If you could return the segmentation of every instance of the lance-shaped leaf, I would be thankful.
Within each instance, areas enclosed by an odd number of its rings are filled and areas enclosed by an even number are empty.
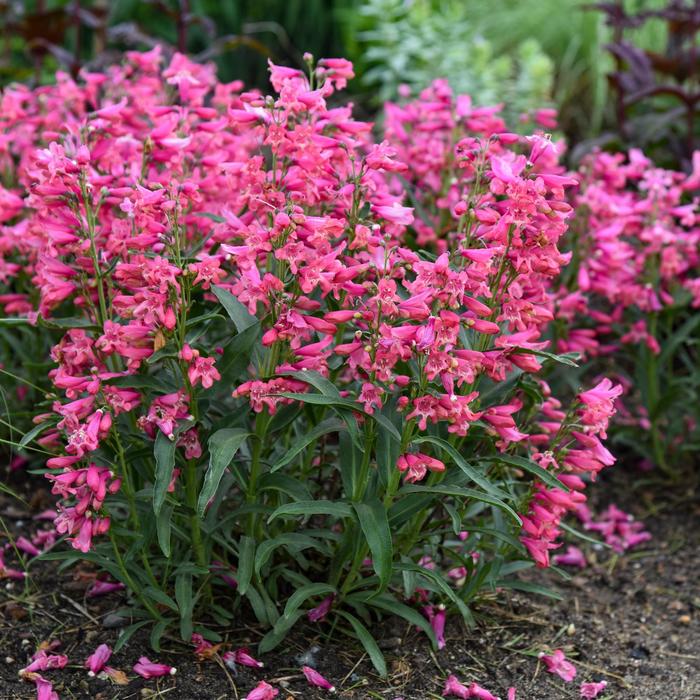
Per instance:
[[[203,516],[207,504],[216,492],[224,472],[243,443],[250,434],[249,432],[236,428],[218,430],[210,438],[208,443],[210,455],[209,464],[199,496],[197,507],[199,517]]]

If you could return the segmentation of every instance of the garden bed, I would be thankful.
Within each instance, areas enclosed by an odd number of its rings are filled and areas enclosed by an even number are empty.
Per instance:
[[[174,638],[165,638],[161,655],[149,649],[148,634],[136,635],[112,660],[112,665],[131,674],[131,683],[122,687],[88,677],[81,665],[100,643],[114,644],[120,630],[111,626],[122,599],[116,593],[92,603],[83,596],[90,576],[86,565],[74,572],[58,574],[54,562],[35,566],[25,593],[17,584],[2,597],[0,621],[0,699],[35,698],[35,687],[18,679],[17,673],[42,641],[61,639],[60,652],[69,655],[69,667],[47,673],[60,697],[101,700],[153,697],[192,699],[242,698],[263,677],[281,689],[280,698],[322,698],[329,694],[311,690],[298,669],[304,663],[312,663],[338,687],[338,697],[419,700],[440,697],[445,678],[452,672],[465,682],[476,681],[504,698],[507,687],[516,686],[518,700],[555,700],[578,697],[579,681],[608,680],[607,691],[600,696],[616,700],[670,697],[683,699],[700,698],[700,628],[697,623],[700,597],[696,582],[700,563],[700,503],[686,492],[672,492],[658,500],[658,489],[648,485],[628,494],[631,477],[620,469],[590,493],[602,508],[614,497],[618,505],[644,519],[653,540],[619,557],[585,544],[590,566],[563,583],[554,572],[545,573],[545,581],[565,597],[561,603],[518,593],[492,601],[485,599],[476,611],[480,624],[468,633],[454,617],[446,628],[446,648],[434,654],[422,634],[402,623],[387,621],[378,637],[389,664],[389,680],[380,680],[361,649],[350,647],[345,639],[325,639],[314,626],[300,625],[278,649],[264,657],[265,668],[260,671],[242,668],[236,676],[215,661],[199,663],[191,650]],[[36,489],[37,483],[15,478],[14,487],[31,496],[31,510],[4,496],[0,504],[1,518],[15,535],[25,533],[31,515],[48,504],[48,494]],[[539,650],[562,648],[578,667],[576,682],[568,684],[549,674],[537,660]],[[147,680],[132,675],[131,667],[142,654],[177,666],[175,677]],[[252,620],[221,632],[235,648],[247,643],[253,648],[263,633]]]

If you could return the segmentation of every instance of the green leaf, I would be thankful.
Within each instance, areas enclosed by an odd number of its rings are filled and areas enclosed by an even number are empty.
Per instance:
[[[375,498],[365,502],[353,504],[361,527],[371,551],[373,567],[380,581],[379,592],[386,590],[391,580],[392,575],[393,553],[392,537],[387,516],[387,511],[383,503],[379,499]]]
[[[156,623],[151,631],[150,638],[150,646],[156,651],[161,652],[160,641],[167,628],[174,620],[166,617],[161,619]]]
[[[445,440],[441,438],[433,436],[418,436],[411,442],[419,444],[429,443],[438,447],[448,454],[451,458],[468,477],[487,492],[499,498],[507,498],[509,495],[491,483],[486,477],[481,475],[470,465],[466,461],[459,452],[449,443]]]
[[[221,287],[212,285],[211,289],[218,299],[233,322],[239,334],[248,328],[258,323],[257,317],[251,315],[248,310],[233,294]]]
[[[156,519],[156,532],[159,545],[163,554],[166,558],[170,558],[171,550],[171,545],[170,541],[171,535],[171,520],[173,512],[173,507],[166,504],[160,511]]]
[[[428,493],[447,496],[451,496],[463,499],[473,499],[499,508],[507,513],[521,526],[522,522],[517,512],[500,499],[476,490],[462,487],[440,484],[431,486],[415,484],[403,486],[398,493],[403,494],[410,494],[414,493],[423,494]]]
[[[322,422],[310,431],[306,433],[289,448],[286,451],[284,457],[277,461],[271,469],[271,473],[277,471],[291,462],[311,444],[323,435],[334,432],[338,432],[345,429],[345,424],[336,418],[331,418]]]
[[[143,620],[130,625],[122,630],[114,646],[114,652],[117,653],[125,646],[133,635],[140,629],[151,622],[149,618],[148,620]]]
[[[252,354],[257,347],[259,338],[261,333],[261,325],[256,320],[256,323],[248,327],[244,331],[237,333],[225,347],[223,355],[217,363],[217,367],[222,377],[222,381],[233,381],[244,372],[250,363]]]
[[[384,657],[375,640],[365,626],[354,615],[341,610],[336,613],[350,623],[356,636],[365,649],[375,668],[383,679],[387,677],[387,669]]]
[[[273,474],[268,472],[262,475],[258,483],[258,491],[275,490],[283,493],[287,495],[295,501],[309,501],[313,500],[312,494],[307,486],[298,479],[292,477],[285,474]]]
[[[178,606],[172,598],[162,591],[152,586],[147,586],[143,592],[145,596],[154,601],[169,608],[175,612],[178,612]]]
[[[298,610],[287,617],[281,617],[274,626],[262,639],[258,645],[258,651],[262,654],[269,652],[281,643],[289,631],[303,614],[303,611]]]
[[[691,316],[678,330],[663,343],[662,349],[658,359],[658,365],[663,366],[672,358],[679,346],[685,343],[686,339],[690,336],[698,325],[700,325],[700,313],[696,313]]]
[[[579,367],[578,363],[573,359],[580,357],[579,353],[571,352],[572,353],[557,354],[542,350],[523,348],[518,347],[510,349],[511,351],[520,354],[530,354],[543,357],[549,359],[558,363],[573,367]]]
[[[379,595],[368,595],[363,593],[364,599],[359,598],[365,604],[397,616],[401,617],[411,624],[419,628],[427,635],[431,642],[433,648],[437,648],[437,641],[435,637],[434,631],[428,620],[416,610],[401,602],[394,596],[388,593],[384,593]],[[352,600],[355,596],[348,596],[348,600]]]
[[[507,588],[537,594],[557,600],[563,600],[563,597],[558,593],[541,585],[515,579],[497,580],[495,585],[500,588]]]
[[[192,576],[188,573],[181,573],[176,576],[175,583],[175,597],[178,605],[180,616],[180,634],[182,640],[189,643],[191,639],[193,630],[192,614],[194,603],[192,593]]]
[[[19,442],[19,447],[25,447],[36,438],[39,434],[51,426],[47,423],[40,423],[23,435]]]
[[[0,319],[0,326],[12,327],[19,326],[31,326],[29,319],[24,317],[4,317]]]
[[[309,548],[313,548],[322,549],[322,543],[308,535],[297,533],[284,533],[276,537],[263,541],[258,545],[255,557],[255,571],[258,575],[262,568],[266,563],[275,549],[281,546],[288,546],[299,551]]]
[[[352,516],[353,510],[349,504],[342,502],[323,500],[318,500],[307,502],[299,502],[288,504],[284,504],[275,509],[268,519],[268,523],[279,517],[288,516],[295,516],[330,515],[339,518],[347,518]]]
[[[193,215],[200,217],[209,219],[217,223],[226,223],[226,219],[223,217],[209,212],[197,212]]]
[[[324,595],[325,596],[335,593],[336,589],[329,584],[323,583],[312,583],[297,589],[290,597],[287,602],[284,611],[283,616],[287,618],[294,614],[302,604],[312,597]]]
[[[401,440],[400,434],[394,425],[385,416],[378,412],[370,414],[365,411],[360,404],[354,401],[340,397],[311,393],[281,392],[280,396],[306,403],[317,405],[322,405],[345,409],[365,415],[374,420],[386,430],[390,436],[399,441]]]
[[[600,546],[604,548],[612,548],[606,542],[591,536],[581,531],[562,521],[560,521],[557,527],[561,527],[565,531],[577,538]]]
[[[153,488],[153,506],[155,514],[159,515],[165,501],[169,485],[171,481],[175,463],[176,439],[169,440],[162,431],[158,431],[154,446],[154,453],[156,465],[155,480]]]
[[[481,461],[496,463],[502,463],[519,468],[532,474],[545,484],[553,488],[558,488],[564,491],[569,491],[568,487],[556,478],[556,475],[547,471],[533,461],[518,455],[513,455],[502,453],[496,455],[485,457]]]
[[[284,376],[292,376],[301,381],[309,384],[318,390],[323,395],[334,398],[342,398],[336,386],[328,379],[317,372],[310,370],[304,370],[302,371],[289,371],[279,372]]]
[[[214,495],[218,487],[224,472],[233,459],[236,453],[250,433],[238,428],[221,429],[210,436],[208,444],[210,456],[209,464],[199,496],[197,506],[198,517],[203,517],[208,502]]]
[[[240,539],[239,545],[238,566],[237,575],[238,591],[240,595],[245,595],[250,584],[254,566],[256,542],[253,538],[243,535]]]

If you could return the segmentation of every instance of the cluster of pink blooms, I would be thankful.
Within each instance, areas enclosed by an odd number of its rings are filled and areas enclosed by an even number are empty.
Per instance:
[[[568,512],[577,512],[585,504],[586,498],[582,491],[586,486],[580,474],[588,474],[593,480],[600,470],[613,464],[615,459],[602,443],[600,438],[605,438],[609,420],[615,413],[614,401],[623,390],[619,385],[613,386],[609,380],[605,379],[592,389],[579,395],[580,406],[577,417],[579,429],[566,434],[566,444],[556,443],[555,449],[532,456],[543,468],[552,465],[563,467],[565,471],[557,477],[565,488],[549,488],[542,484],[537,484],[528,515],[523,517],[523,534],[521,540],[539,567],[549,567],[549,550],[556,548],[561,544],[556,541],[560,533],[558,526],[563,516]],[[550,406],[547,423],[542,427],[547,431],[560,435],[561,423],[566,417],[561,411]]]
[[[454,675],[449,675],[442,692],[443,697],[453,697],[465,699],[488,700],[501,700],[497,696],[475,682],[465,685]],[[541,652],[537,657],[546,667],[548,672],[556,675],[566,682],[572,682],[577,674],[577,669],[566,657],[562,650],[557,649],[550,655]],[[590,699],[595,698],[608,686],[605,680],[598,682],[583,682],[580,687],[580,697]],[[507,700],[516,700],[516,687],[510,687],[507,691]]]
[[[580,173],[580,188],[572,199],[580,220],[572,227],[575,256],[557,300],[557,318],[562,324],[557,350],[577,352],[586,357],[613,355],[617,366],[634,376],[634,359],[630,367],[625,355],[635,358],[638,347],[646,347],[654,355],[661,353],[659,319],[660,314],[672,314],[683,321],[682,311],[700,308],[700,218],[698,214],[698,191],[700,187],[700,152],[694,153],[692,173],[660,169],[637,149],[628,154],[596,152],[585,158]],[[621,407],[620,421],[647,431],[651,425],[649,413],[655,408],[643,405]],[[682,445],[683,437],[697,428],[696,420],[687,414],[683,418],[686,424],[676,439]],[[622,376],[625,387],[631,395],[637,387],[628,377]]]
[[[693,158],[694,170],[690,174],[658,168],[638,150],[631,150],[629,155],[598,152],[590,156],[582,165],[581,187],[575,199],[576,207],[586,213],[585,230],[577,240],[576,287],[574,291],[558,300],[558,312],[572,324],[568,338],[560,340],[561,348],[587,354],[614,352],[619,343],[644,343],[655,353],[660,352],[656,338],[650,334],[645,319],[647,315],[678,303],[683,290],[690,293],[692,307],[700,308],[700,222],[697,212],[697,200],[692,197],[700,187],[700,151]],[[595,324],[585,332],[575,326],[582,317],[590,318]]]
[[[644,523],[635,519],[632,515],[621,510],[612,504],[595,519],[586,505],[581,503],[576,510],[576,515],[583,524],[584,529],[598,533],[602,536],[605,542],[617,553],[621,553],[651,539],[651,534],[644,529]]]
[[[369,416],[389,403],[405,414],[405,450],[396,465],[409,483],[446,468],[441,460],[410,448],[410,437],[439,423],[462,441],[476,423],[499,451],[523,446],[544,467],[562,470],[562,490],[537,486],[522,538],[538,564],[546,565],[560,516],[583,500],[581,473],[594,474],[614,460],[600,443],[617,391],[604,382],[580,396],[582,430],[563,448],[568,432],[558,400],[547,397],[538,424],[518,420],[524,397],[512,393],[504,403],[481,403],[479,379],[499,383],[518,371],[537,376],[555,303],[554,280],[569,258],[557,249],[572,213],[564,189],[575,183],[557,162],[562,148],[541,132],[527,138],[508,132],[496,109],[477,109],[439,82],[410,104],[387,106],[386,141],[372,142],[370,124],[354,120],[349,107],[330,107],[326,100],[353,75],[351,64],[340,59],[321,60],[311,79],[299,70],[270,65],[274,99],[217,82],[212,67],[195,64],[177,54],[163,70],[159,48],[144,54],[134,53],[104,74],[83,73],[81,84],[61,74],[55,87],[7,89],[2,96],[0,161],[17,163],[18,189],[1,191],[0,279],[9,289],[0,299],[6,313],[50,318],[68,303],[84,318],[53,348],[50,378],[58,394],[52,414],[37,417],[49,426],[38,442],[59,454],[48,461],[54,493],[61,497],[57,527],[82,552],[111,525],[105,499],[120,489],[125,476],[91,456],[100,448],[119,449],[118,417],[129,413],[150,438],[162,433],[181,447],[185,461],[203,454],[196,393],[218,387],[217,350],[185,337],[192,304],[213,302],[212,285],[225,289],[262,320],[266,359],[232,394],[247,399],[253,411],[275,413],[280,405],[295,401],[281,394],[309,390],[298,374],[308,370],[327,377],[333,364],[341,390]],[[168,360],[181,375],[180,385],[154,395],[128,383],[167,342],[178,349]],[[425,221],[407,203],[406,180],[415,196],[437,219]],[[414,235],[418,246],[435,245],[437,256],[419,256],[410,246]],[[419,375],[406,373],[413,362]]]

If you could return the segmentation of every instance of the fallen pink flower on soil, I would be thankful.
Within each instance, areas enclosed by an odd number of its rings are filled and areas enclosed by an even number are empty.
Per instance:
[[[584,568],[588,565],[584,554],[578,547],[572,546],[568,546],[566,552],[562,554],[555,555],[553,559],[555,565],[575,566],[580,568]]]
[[[279,691],[265,681],[262,681],[245,697],[241,700],[272,700],[279,695]]]
[[[500,700],[489,691],[474,682],[470,684],[468,691],[469,693],[469,697],[474,698],[478,700]]]
[[[443,697],[455,697],[464,699],[468,699],[470,696],[470,690],[458,680],[456,676],[450,675],[447,679],[442,693]]]
[[[308,666],[303,666],[302,671],[307,680],[310,685],[322,688],[331,692],[335,692],[335,688],[327,679],[314,669]]]
[[[98,597],[114,592],[122,590],[125,588],[124,583],[115,582],[101,581],[97,580],[91,585],[86,592],[86,596],[89,598]]]
[[[19,671],[20,676],[34,672],[65,668],[68,662],[68,657],[64,655],[50,655],[43,649],[35,653],[29,665],[23,669]]]
[[[93,654],[89,656],[85,662],[85,665],[88,670],[88,676],[93,677],[99,673],[104,669],[107,662],[110,658],[112,654],[111,648],[105,644],[100,644]]]
[[[133,668],[134,672],[146,679],[168,675],[176,675],[177,669],[168,665],[151,662],[147,657],[142,656]]]
[[[248,649],[246,647],[224,653],[222,658],[228,667],[234,669],[235,669],[236,664],[254,668],[260,668],[264,667],[264,663],[251,656]]]
[[[562,650],[558,649],[551,655],[547,655],[541,652],[538,657],[547,667],[547,671],[558,676],[567,682],[571,682],[575,677],[577,673],[575,666],[567,660]]]
[[[604,680],[599,682],[592,682],[582,683],[580,690],[580,697],[588,699],[596,698],[607,686],[607,681]]]
[[[33,679],[36,685],[37,695],[37,700],[59,700],[59,696],[54,690],[51,682],[38,675]]]

